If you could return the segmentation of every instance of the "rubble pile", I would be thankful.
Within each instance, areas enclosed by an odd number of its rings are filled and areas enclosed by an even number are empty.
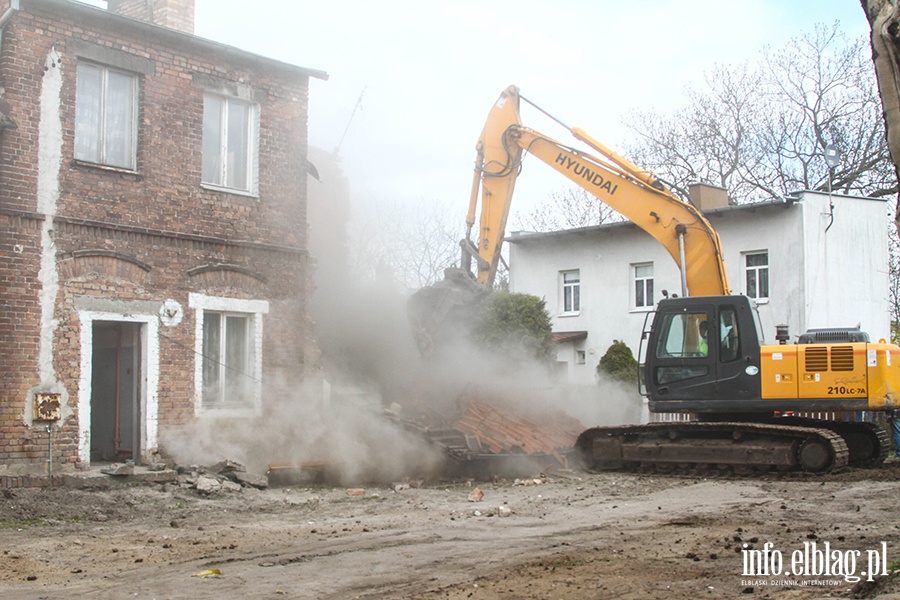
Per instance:
[[[471,391],[460,398],[456,412],[437,421],[433,419],[404,421],[404,424],[417,430],[431,443],[440,448],[462,475],[480,477],[497,475],[507,477],[528,476],[554,469],[567,471],[577,437],[585,429],[579,421],[557,410],[549,408],[533,409],[507,398],[483,397]]]
[[[266,476],[248,472],[244,466],[236,462],[227,459],[208,467],[192,466],[187,468],[181,467],[177,469],[183,476],[184,484],[192,487],[202,494],[207,495],[222,491],[227,492],[241,491],[245,487],[264,489],[268,487],[268,480]]]
[[[540,419],[503,410],[471,396],[465,403],[465,410],[454,426],[478,442],[482,450],[496,454],[504,453],[545,454],[553,456],[561,466],[567,467],[567,456],[572,450],[576,439],[584,428],[577,420],[557,412],[541,415]]]

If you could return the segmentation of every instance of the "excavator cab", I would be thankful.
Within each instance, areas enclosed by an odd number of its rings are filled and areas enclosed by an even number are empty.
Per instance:
[[[743,296],[707,296],[702,297],[672,298],[661,300],[655,312],[647,316],[652,322],[642,341],[642,391],[649,399],[650,412],[682,412],[730,414],[744,412],[747,399],[759,399],[761,390],[759,370],[760,344],[753,312],[749,299]]]

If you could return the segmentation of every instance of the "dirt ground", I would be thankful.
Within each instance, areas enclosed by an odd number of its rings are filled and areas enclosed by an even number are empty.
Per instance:
[[[148,484],[97,491],[69,489],[8,490],[0,499],[0,598],[408,598],[413,599],[460,598],[621,598],[630,599],[890,597],[900,591],[900,576],[884,575],[900,565],[900,461],[875,470],[850,470],[826,476],[714,479],[698,477],[611,473],[513,481],[436,483],[417,487],[395,486],[352,490],[329,487],[245,488],[205,495],[184,483]],[[469,501],[475,486],[485,494],[480,502]],[[771,567],[766,576],[759,562]]]

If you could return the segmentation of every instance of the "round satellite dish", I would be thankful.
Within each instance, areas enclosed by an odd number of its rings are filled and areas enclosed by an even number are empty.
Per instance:
[[[829,168],[834,168],[839,166],[841,162],[841,155],[840,151],[836,146],[832,144],[828,144],[824,149],[825,161]]]

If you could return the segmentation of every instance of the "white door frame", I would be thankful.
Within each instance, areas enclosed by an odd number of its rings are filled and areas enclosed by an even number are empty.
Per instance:
[[[140,413],[141,417],[139,448],[139,456],[144,457],[158,448],[158,425],[159,409],[158,405],[159,381],[159,319],[157,314],[127,314],[82,310],[79,311],[81,356],[78,401],[79,444],[78,457],[82,464],[90,465],[91,431],[91,411],[93,327],[95,321],[140,323],[146,326],[141,328],[141,369],[142,379],[140,383],[141,397]]]

